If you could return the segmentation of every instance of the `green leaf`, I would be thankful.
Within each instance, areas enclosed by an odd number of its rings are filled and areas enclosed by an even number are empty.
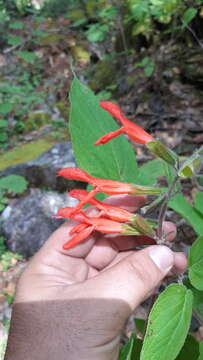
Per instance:
[[[10,200],[6,197],[2,197],[1,199],[0,197],[0,202],[3,204],[8,204]]]
[[[83,17],[75,21],[70,25],[73,27],[81,27],[79,26],[83,25],[87,23],[87,18],[85,17]]]
[[[4,128],[8,126],[8,122],[5,120],[1,120],[0,118],[0,128]]]
[[[203,340],[201,343],[200,341],[199,348],[199,354],[200,352],[198,360],[203,360]]]
[[[71,107],[70,124],[70,130],[73,147],[77,163],[78,166],[92,175],[92,176],[116,180],[133,183],[138,173],[135,156],[131,146],[125,137],[121,135],[104,145],[98,146],[94,146],[94,144],[99,137],[108,132],[116,130],[118,127],[110,115],[100,107],[97,97],[93,94],[91,90],[87,88],[75,78],[72,84],[70,96]]]
[[[145,326],[146,321],[143,319],[135,318],[135,321],[134,319],[136,329],[142,334],[144,334]]]
[[[192,285],[199,290],[203,290],[203,236],[200,236],[192,245],[190,249],[189,258],[189,278]]]
[[[106,36],[109,29],[110,28],[106,25],[103,25],[101,26],[97,24],[93,24],[95,25],[91,25],[87,32],[86,30],[87,37],[90,42],[100,42],[104,40]]]
[[[34,63],[38,58],[33,52],[29,51],[18,51],[18,54],[25,62],[30,63]]]
[[[5,115],[6,115],[11,112],[13,107],[11,103],[5,102],[1,104],[0,105],[0,114]]]
[[[48,35],[45,33],[45,32],[38,29],[33,29],[32,31],[32,35],[35,36],[40,37],[44,37]]]
[[[192,291],[193,295],[193,307],[194,309],[200,317],[201,318],[203,319],[203,291],[200,291],[194,288],[191,284],[188,278],[185,280],[184,281],[184,285],[185,285]]]
[[[104,40],[105,39],[105,35],[106,35],[103,31],[99,30],[97,30],[93,32],[94,31],[92,31],[87,34],[87,39],[91,42],[100,42]]]
[[[132,4],[131,9],[132,14],[135,19],[139,21],[144,19],[147,14],[149,14],[149,5],[148,1],[144,0],[134,4],[134,3]]]
[[[197,14],[198,12],[198,10],[194,8],[189,8],[184,12],[183,17],[183,28],[189,24]]]
[[[27,188],[27,182],[25,178],[21,176],[17,175],[7,175],[9,176],[2,177],[0,180],[0,189],[15,193],[20,193],[24,192]]]
[[[144,75],[145,73],[146,77],[151,77],[152,73],[153,75],[154,69],[154,64],[153,63],[148,65],[147,65],[144,70]]]
[[[197,175],[196,177],[197,181],[200,186],[203,186],[203,175]]]
[[[161,177],[165,175],[165,168],[163,160],[159,159],[155,159],[151,161],[149,161],[143,165],[139,168],[139,173],[135,180],[136,183],[142,185],[153,185],[157,182],[157,178]]]
[[[195,207],[203,216],[203,192],[197,192],[195,195],[194,201]]]
[[[0,236],[0,256],[4,253],[6,249],[5,242],[5,238],[2,236]]]
[[[7,141],[8,137],[7,133],[5,132],[1,132],[0,135],[0,142],[4,142]]]
[[[16,21],[14,22],[10,24],[9,23],[9,28],[12,29],[23,29],[24,25],[23,22],[19,21]]]
[[[24,13],[25,10],[28,5],[29,7],[30,1],[28,0],[15,0],[15,4],[18,10],[22,13]]]
[[[11,34],[8,38],[8,43],[9,45],[16,46],[21,45],[21,44],[23,40],[23,38],[19,36],[11,36]]]
[[[179,177],[188,178],[192,177],[200,171],[203,161],[203,146],[201,146],[197,151],[188,158],[186,160],[181,166],[180,170],[178,172]]]
[[[0,203],[0,212],[4,210],[5,209],[5,205]]]
[[[197,341],[193,336],[189,335],[188,335],[185,342],[183,347],[180,352],[176,360],[196,360],[198,359],[199,351],[199,345]]]
[[[176,212],[180,214],[186,219],[188,223],[192,225],[195,231],[199,234],[203,234],[203,215],[198,211],[186,200],[182,194],[176,194],[169,202],[169,207],[176,211]]]
[[[142,341],[138,339],[137,339],[135,334],[132,334],[127,344],[124,345],[121,349],[118,360],[132,360],[139,359],[140,351],[141,353]]]
[[[149,316],[147,329],[141,353],[140,360],[164,360],[175,360],[185,341],[190,324],[192,313],[192,292],[182,285],[172,284],[159,296],[152,309]]]

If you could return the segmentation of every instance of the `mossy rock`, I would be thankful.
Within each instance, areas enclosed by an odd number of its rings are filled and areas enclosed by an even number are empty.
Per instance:
[[[0,153],[0,170],[4,170],[6,168],[10,166],[16,165],[20,163],[29,161],[34,159],[44,152],[46,151],[53,146],[54,142],[55,141],[49,141],[45,138],[26,144],[25,144],[18,146],[11,150],[6,152],[7,153]]]
[[[100,9],[102,8],[103,9],[105,5],[109,6],[108,1],[109,0],[87,0],[86,3],[86,10],[87,14],[91,17],[94,17],[95,16],[95,12]]]
[[[51,122],[51,119],[49,114],[48,113],[40,112],[30,112],[27,117],[25,121],[25,129],[26,131],[30,131],[38,129],[42,126],[46,124]]]
[[[64,40],[65,39],[64,35],[60,34],[49,34],[45,36],[40,38],[39,40],[38,38],[39,45],[43,46],[47,46],[56,44]]]
[[[98,62],[95,66],[95,70],[93,76],[92,74],[92,79],[94,80],[89,81],[89,86],[95,91],[102,90],[106,87],[113,84],[116,81],[117,77],[117,72],[116,65],[108,61],[100,61],[102,62]]]
[[[68,105],[63,102],[59,102],[55,104],[55,107],[59,110],[61,117],[65,119],[66,120],[68,120],[69,113],[69,109],[70,110]]]
[[[90,63],[90,55],[86,48],[84,46],[80,45],[76,45],[71,48],[71,53],[74,59],[84,65],[86,65]]]
[[[67,17],[71,20],[75,22],[76,21],[80,20],[82,18],[86,17],[85,14],[84,10],[80,9],[76,9],[74,10],[68,11]]]

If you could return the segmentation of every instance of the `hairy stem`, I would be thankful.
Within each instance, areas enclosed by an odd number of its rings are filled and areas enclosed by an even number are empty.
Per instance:
[[[157,235],[159,243],[164,243],[163,228],[163,223],[165,219],[166,213],[167,208],[169,200],[171,199],[173,192],[174,189],[177,182],[179,178],[178,174],[174,179],[170,186],[169,185],[168,191],[165,196],[165,200],[163,202],[161,206],[159,215],[158,226]]]

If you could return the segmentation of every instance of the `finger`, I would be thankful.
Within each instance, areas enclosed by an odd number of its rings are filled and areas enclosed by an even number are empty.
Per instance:
[[[109,197],[104,200],[105,203],[110,204],[114,206],[120,207],[130,212],[134,212],[141,208],[145,204],[146,200],[146,196],[141,195],[137,196],[133,195],[115,195]]]
[[[165,221],[163,225],[163,231],[166,236],[166,240],[169,241],[173,241],[177,234],[177,229],[174,223],[167,221]]]
[[[174,275],[178,275],[182,273],[186,270],[187,266],[187,259],[184,253],[176,252],[174,252],[174,265],[170,272],[169,271],[169,276]],[[117,254],[109,265],[104,270],[104,271],[108,268],[118,263],[122,260],[128,256],[136,252],[134,251],[128,251],[124,252],[121,252]]]
[[[102,238],[98,239],[94,246],[88,254],[85,260],[89,266],[96,268],[97,270],[101,270],[103,269],[111,263],[118,254],[118,250],[111,241],[104,237]]]
[[[186,270],[187,266],[187,259],[184,253],[178,252],[174,253],[175,255],[175,264],[173,269],[172,270],[172,274],[180,274],[184,272]]]
[[[118,263],[103,271],[96,277],[97,297],[122,300],[130,306],[131,311],[141,303],[158,285],[169,272],[175,264],[175,255],[167,246],[153,246],[135,253],[126,257]],[[93,278],[88,281],[88,287],[86,296],[95,296],[95,278]],[[125,314],[126,316],[130,314]]]
[[[107,266],[112,262],[119,251],[126,251],[137,248],[144,245],[156,245],[155,240],[147,236],[142,235],[136,236],[129,236],[109,235],[111,236],[98,235],[98,239],[94,246],[89,252],[86,258],[87,263],[97,269],[101,270]],[[172,241],[176,233],[176,228],[174,224],[170,222],[164,222],[164,230],[167,235],[168,232],[168,236],[166,236],[166,240]]]
[[[54,232],[52,234],[47,241],[43,246],[41,250],[48,252],[54,252],[56,251],[63,255],[67,255],[82,258],[86,257],[89,252],[92,248],[93,247],[96,240],[96,234],[94,235],[89,236],[88,239],[77,246],[69,250],[65,250],[63,249],[63,245],[70,239],[71,239],[73,235],[69,235],[72,228],[76,226],[77,222],[75,221],[68,221],[63,224]]]

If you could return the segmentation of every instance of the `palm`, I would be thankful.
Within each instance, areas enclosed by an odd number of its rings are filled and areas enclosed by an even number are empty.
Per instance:
[[[33,280],[33,290],[36,281],[38,289],[34,292],[41,297],[48,296],[53,298],[58,295],[60,288],[64,290],[64,286],[70,288],[70,285],[74,285],[83,283],[87,280],[97,275],[102,271],[118,262],[122,259],[130,254],[130,251],[121,252],[138,246],[141,238],[142,243],[141,237],[129,236],[126,237],[122,236],[111,237],[95,234],[94,236],[90,236],[88,240],[76,247],[67,251],[63,249],[63,245],[68,239],[70,230],[76,223],[72,221],[64,224],[54,232],[45,244],[32,260],[28,267],[26,274],[31,273]],[[110,199],[110,203],[121,206],[127,210],[134,211],[138,209],[144,203],[144,197],[124,196],[115,196]],[[170,232],[170,229],[174,231],[174,224],[167,225],[166,232]],[[145,242],[150,244],[151,240],[145,238]],[[172,238],[175,232],[169,236]],[[88,211],[93,212],[92,209]]]

